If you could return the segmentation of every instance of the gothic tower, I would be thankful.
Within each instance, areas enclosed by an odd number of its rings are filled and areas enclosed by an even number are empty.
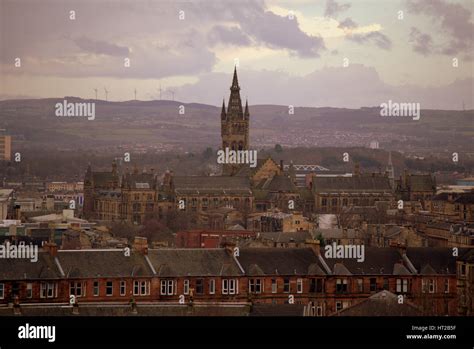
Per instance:
[[[227,147],[230,150],[249,150],[249,114],[248,103],[246,100],[245,110],[243,110],[240,94],[240,88],[238,82],[236,67],[235,66],[232,84],[229,91],[231,91],[228,104],[227,113],[225,107],[225,102],[223,101],[221,116],[221,127],[222,149],[225,151]],[[243,165],[241,164],[223,164],[223,175],[234,175]]]

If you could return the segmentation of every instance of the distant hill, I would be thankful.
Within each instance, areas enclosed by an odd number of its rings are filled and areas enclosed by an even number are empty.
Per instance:
[[[6,128],[14,137],[14,144],[18,147],[70,148],[79,147],[83,149],[120,146],[127,147],[153,147],[157,149],[175,147],[190,150],[207,146],[218,147],[220,140],[220,107],[203,104],[165,100],[110,102],[72,97],[59,98],[8,100],[0,101],[0,128]],[[286,147],[337,146],[367,146],[370,140],[377,140],[382,147],[406,151],[448,151],[452,149],[464,151],[471,147],[474,134],[474,111],[422,110],[420,121],[414,121],[406,117],[380,117],[379,108],[346,109],[342,108],[315,108],[297,107],[291,115],[288,106],[270,105],[250,105],[251,123],[251,144],[256,147],[270,147],[279,142]],[[84,117],[55,116],[55,103],[62,103],[65,98],[69,102],[95,102],[96,114],[95,120],[89,121]],[[184,107],[184,114],[180,114],[180,106]]]

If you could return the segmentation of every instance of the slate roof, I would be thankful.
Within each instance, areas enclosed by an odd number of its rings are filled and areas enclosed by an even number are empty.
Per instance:
[[[348,192],[352,191],[379,192],[391,192],[389,180],[387,177],[381,177],[377,176],[373,177],[369,176],[336,177],[321,177],[315,176],[313,179],[313,192],[336,192],[341,191]]]
[[[467,249],[460,254],[458,259],[464,262],[474,263],[474,248],[469,248],[471,249]]]
[[[240,248],[238,260],[247,274],[251,275],[251,267],[253,264],[252,270],[257,266],[266,275],[285,275],[289,276],[294,275],[303,275],[307,273],[311,264],[319,264],[319,260],[311,248]]]
[[[356,258],[347,258],[343,259],[337,258],[325,258],[325,248],[321,248],[321,254],[324,259],[336,276],[338,272],[342,272],[343,270],[340,265],[343,265],[352,275],[391,275],[394,270],[395,264],[400,263],[402,258],[397,249],[386,247],[369,247],[365,246],[365,258],[363,262],[358,262]],[[340,264],[337,267],[336,264]]]
[[[99,277],[124,277],[128,276],[133,277],[144,277],[153,275],[151,268],[147,264],[145,259],[142,254],[132,251],[129,257],[124,255],[124,250],[119,249],[115,250],[58,250],[58,259],[67,278],[81,278],[86,277],[90,278]]]
[[[388,291],[381,291],[358,303],[333,314],[335,316],[419,316],[423,315],[421,310],[406,300],[403,304],[398,304],[398,296]]]
[[[406,249],[406,254],[409,259],[417,270],[419,274],[423,275],[442,274],[456,274],[456,257],[453,256],[453,251],[451,248],[437,247],[432,247],[428,248],[424,247],[410,247]],[[459,256],[467,249],[459,248]]]
[[[319,228],[314,231],[313,236],[316,237],[320,234],[325,238],[328,239],[334,239],[343,238],[344,236],[344,230],[340,228],[336,228],[322,229]],[[345,238],[351,239],[352,238],[357,238],[358,236],[357,231],[354,229],[347,229]]]
[[[435,190],[436,186],[436,185],[433,178],[430,174],[411,174],[408,178],[408,183],[410,187],[411,191],[431,191]]]
[[[105,186],[110,182],[114,181],[118,181],[118,175],[115,174],[111,172],[92,172],[93,183],[95,187],[98,187]]]
[[[151,189],[155,188],[156,184],[156,178],[155,174],[151,173],[130,173],[123,176],[123,180],[122,185],[127,188],[138,189]]]
[[[270,158],[259,158],[258,160],[257,158],[257,163],[256,167],[253,168],[249,166],[242,166],[235,175],[236,176],[242,176],[249,177],[255,174],[267,161],[271,161],[275,163],[276,166],[279,166]]]
[[[282,243],[297,242],[301,243],[306,241],[308,239],[312,239],[312,235],[307,231],[298,231],[296,232],[274,232],[260,233],[260,237],[266,240],[270,240],[277,243]]]
[[[250,182],[248,178],[235,176],[176,176],[174,179],[175,192],[180,193],[204,193],[208,192],[210,193],[217,192],[221,193],[247,192],[250,194]]]
[[[33,280],[38,279],[56,279],[61,277],[60,272],[53,258],[48,253],[38,252],[38,262],[32,262],[28,259],[0,258],[0,280],[16,280],[29,279]]]
[[[192,249],[187,248],[183,249],[157,249],[148,251],[148,256],[157,273],[157,276],[165,277],[184,276],[237,276],[242,274],[237,264],[232,256],[224,249]]]
[[[459,197],[454,200],[454,203],[464,204],[465,205],[474,204],[474,193],[461,193]]]
[[[256,188],[258,189],[267,190],[273,192],[284,192],[297,193],[298,189],[297,188],[288,176],[282,175],[276,175],[268,179],[264,179],[257,184]]]

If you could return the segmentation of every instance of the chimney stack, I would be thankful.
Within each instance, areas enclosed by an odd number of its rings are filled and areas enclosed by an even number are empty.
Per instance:
[[[236,244],[234,242],[228,241],[224,241],[221,245],[226,251],[229,255],[233,255]]]
[[[51,257],[57,257],[58,251],[58,247],[56,243],[52,242],[45,242],[43,246],[43,250],[51,255]]]
[[[320,241],[316,239],[308,239],[305,241],[305,245],[306,245],[312,249],[316,256],[319,256],[320,254]]]
[[[137,251],[145,255],[149,254],[148,253],[148,242],[146,237],[142,237],[136,236],[134,239],[132,246],[133,250]]]

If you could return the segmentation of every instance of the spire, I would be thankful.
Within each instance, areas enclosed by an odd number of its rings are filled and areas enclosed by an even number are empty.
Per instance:
[[[232,120],[240,120],[244,119],[241,97],[240,96],[240,88],[238,82],[236,66],[234,69],[234,74],[232,84],[230,88],[231,91],[227,108],[227,113],[226,118]]]
[[[392,161],[392,155],[390,150],[389,153],[388,166],[393,166]]]
[[[223,101],[221,113],[221,119],[224,119],[222,120],[226,119],[225,103],[225,102],[224,98]]]
[[[248,118],[249,116],[248,101],[247,99],[246,101],[245,110],[244,114],[245,118]]]
[[[232,83],[231,90],[236,89],[236,90],[240,90],[239,83],[238,85],[238,80],[236,67],[235,65],[234,70],[233,80]]]

